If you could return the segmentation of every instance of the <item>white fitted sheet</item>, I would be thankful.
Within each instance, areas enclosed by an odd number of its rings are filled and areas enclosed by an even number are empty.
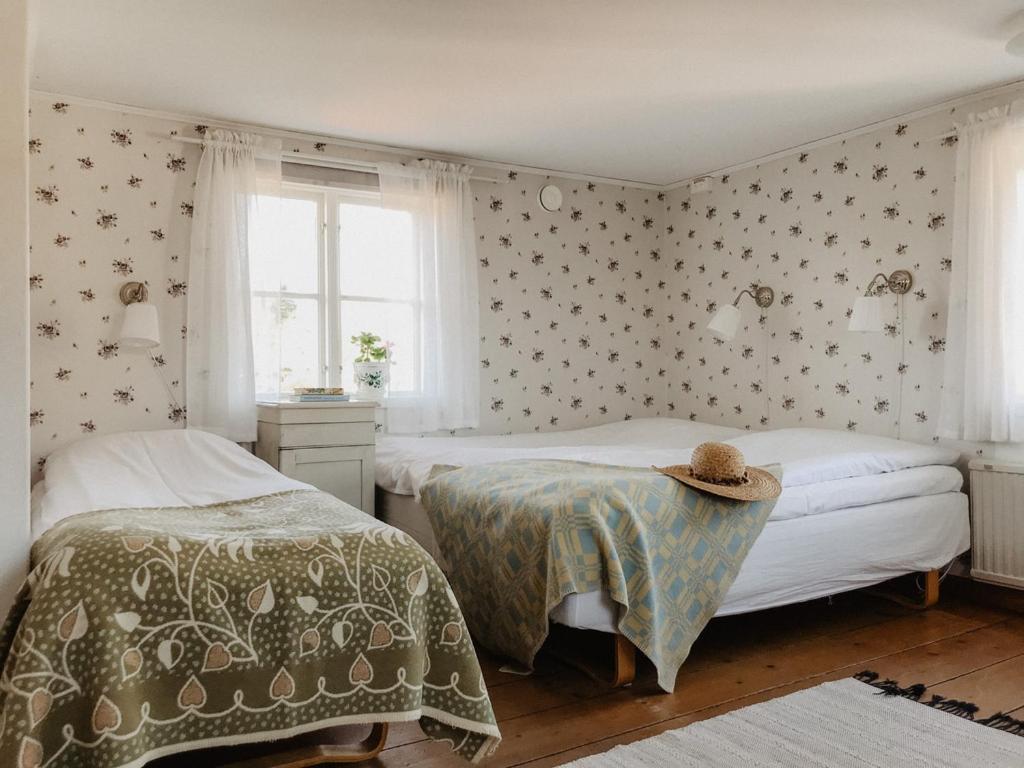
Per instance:
[[[662,418],[643,418],[610,423],[576,430],[464,437],[405,437],[385,436],[378,439],[376,450],[376,484],[384,490],[398,494],[418,495],[418,487],[435,464],[463,465],[521,458],[574,458],[579,449],[598,452],[603,445],[611,456],[631,447],[651,449],[668,449],[669,455],[684,455],[675,453],[685,448],[687,457],[691,448],[705,441],[723,441],[743,435],[743,430],[680,419]],[[625,463],[612,460],[603,463]]]
[[[47,457],[43,479],[32,491],[32,530],[35,539],[60,520],[78,513],[104,509],[200,506],[250,498],[288,490],[313,489],[310,485],[288,478],[233,442],[213,434],[193,429],[124,432],[85,438],[56,450]]]
[[[908,573],[940,567],[970,548],[970,534],[967,496],[957,491],[898,500],[789,519],[770,521],[752,548],[717,614],[721,616],[760,610],[831,595],[874,584]],[[618,607],[603,590],[579,595],[570,595],[550,613],[553,620],[568,626],[610,632],[616,631]],[[425,511],[414,497],[378,492],[378,513],[384,521],[411,534],[445,568]]]

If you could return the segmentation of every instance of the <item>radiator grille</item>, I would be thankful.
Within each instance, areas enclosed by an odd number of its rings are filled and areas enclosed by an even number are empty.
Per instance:
[[[975,460],[970,463],[972,523],[972,577],[983,581],[1024,588],[1024,465],[997,464]]]

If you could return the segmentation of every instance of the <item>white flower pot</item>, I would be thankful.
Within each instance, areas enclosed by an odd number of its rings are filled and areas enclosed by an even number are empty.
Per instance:
[[[383,401],[385,397],[389,378],[389,363],[385,361],[375,362],[358,362],[353,364],[354,378],[357,385],[357,390],[355,395],[357,399]]]

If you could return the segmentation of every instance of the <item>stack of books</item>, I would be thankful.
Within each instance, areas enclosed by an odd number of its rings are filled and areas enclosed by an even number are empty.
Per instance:
[[[337,387],[308,387],[304,388],[294,388],[292,398],[296,402],[341,402],[348,401],[351,397],[344,393],[343,388]]]

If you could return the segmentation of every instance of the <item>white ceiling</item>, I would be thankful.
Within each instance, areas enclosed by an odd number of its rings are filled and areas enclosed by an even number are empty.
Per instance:
[[[1022,0],[548,0],[90,0],[37,0],[37,43],[32,78],[35,89],[196,115],[552,169],[663,184],[741,162],[988,87],[1024,78],[1024,60],[1004,53],[1007,20],[1024,6]]]

